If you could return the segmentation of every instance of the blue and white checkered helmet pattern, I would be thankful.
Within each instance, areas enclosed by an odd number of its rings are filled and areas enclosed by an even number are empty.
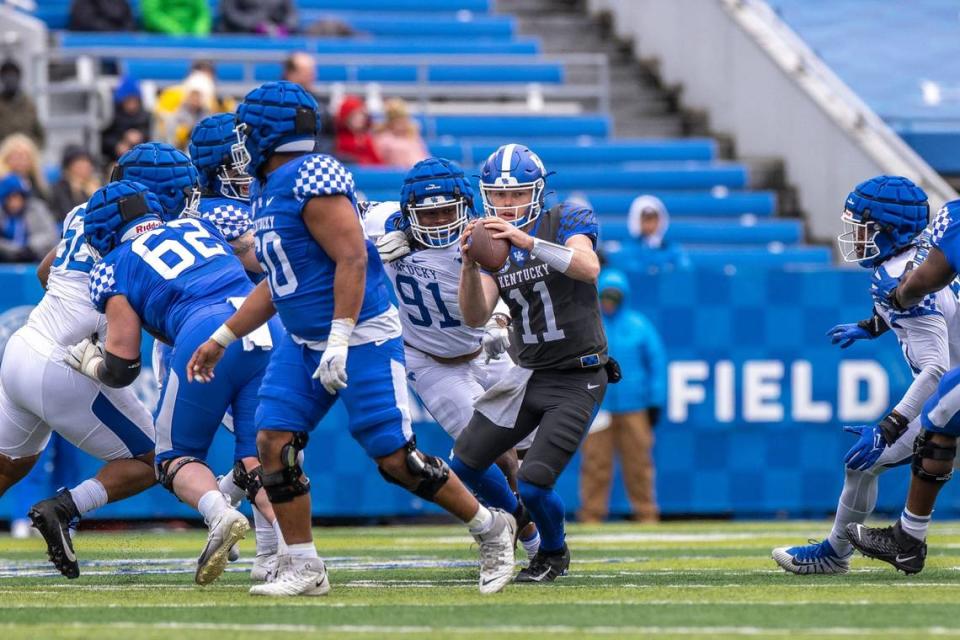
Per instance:
[[[188,149],[191,160],[199,174],[199,181],[204,192],[219,194],[228,198],[246,201],[252,177],[245,170],[251,159],[236,128],[234,115],[224,113],[209,116],[199,121],[192,131]]]
[[[848,195],[842,216],[843,231],[837,238],[841,254],[846,262],[857,262],[865,267],[874,267],[912,244],[914,240],[925,228],[929,221],[929,207],[926,193],[909,179],[901,176],[881,175],[862,182]]]
[[[321,129],[319,108],[313,96],[299,85],[288,81],[277,81],[264,84],[248,93],[237,109],[236,122],[250,158],[248,172],[255,177],[259,175],[262,166],[270,154],[278,152],[310,152],[316,150],[316,137]]]
[[[159,200],[151,190],[141,183],[127,180],[121,180],[109,183],[95,192],[87,202],[84,218],[84,238],[96,257],[103,257],[123,242],[145,232],[161,226],[163,210]]]
[[[158,199],[163,208],[163,220],[174,220],[192,200],[199,197],[199,176],[197,170],[185,154],[169,144],[160,142],[149,142],[135,146],[120,157],[111,176],[111,180],[129,180],[136,181],[146,186]]]
[[[517,144],[507,144],[502,146],[489,156],[481,167],[480,188],[485,214],[502,217],[515,226],[522,227],[534,221],[543,210],[545,193],[545,180],[548,175],[540,158],[527,147]],[[526,197],[524,201],[517,201],[518,197]]]
[[[473,191],[460,166],[454,162],[443,158],[429,158],[419,162],[406,174],[400,196],[401,211],[414,237],[424,246],[436,248],[447,247],[457,242],[468,221],[468,216],[473,214]],[[423,215],[452,213],[451,221],[430,225],[426,224]]]

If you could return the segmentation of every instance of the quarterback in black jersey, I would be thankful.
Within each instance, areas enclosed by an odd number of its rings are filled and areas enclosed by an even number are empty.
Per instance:
[[[516,578],[517,582],[548,582],[567,572],[571,555],[565,543],[563,503],[553,487],[586,434],[602,400],[608,381],[608,372],[617,368],[608,358],[596,286],[600,265],[595,250],[599,227],[594,211],[565,203],[544,211],[545,170],[538,156],[522,145],[508,144],[491,154],[481,170],[481,193],[487,217],[471,223],[461,239],[463,261],[458,301],[466,324],[483,327],[500,297],[511,308],[511,342],[517,347],[517,372],[496,384],[476,402],[473,418],[455,445],[453,467],[468,484],[483,482],[490,475],[480,476],[499,456],[540,426],[520,469],[518,486],[523,505],[516,510],[521,515],[527,510],[541,533],[540,552]],[[469,258],[469,239],[474,225],[482,224],[512,245],[506,264],[496,273],[485,272]]]

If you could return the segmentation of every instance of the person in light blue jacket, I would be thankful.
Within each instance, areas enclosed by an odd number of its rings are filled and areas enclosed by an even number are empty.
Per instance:
[[[609,386],[600,411],[582,447],[580,520],[584,522],[598,522],[607,518],[614,456],[619,453],[626,488],[635,521],[654,522],[659,519],[659,510],[656,503],[654,481],[654,466],[651,454],[654,439],[653,431],[666,400],[666,356],[659,334],[648,319],[629,305],[629,282],[624,273],[616,269],[605,269],[600,275],[598,283],[604,327],[607,335],[610,355],[619,362],[623,375],[623,384]]]

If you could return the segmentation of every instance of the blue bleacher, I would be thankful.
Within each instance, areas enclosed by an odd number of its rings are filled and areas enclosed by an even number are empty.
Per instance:
[[[796,246],[773,249],[766,247],[712,247],[686,246],[685,250],[692,264],[704,268],[723,268],[731,266],[738,268],[778,268],[801,265],[830,265],[832,258],[830,248],[822,246]]]
[[[784,244],[797,244],[803,240],[803,223],[798,220],[742,220],[738,218],[728,220],[720,219],[678,218],[672,220],[665,239],[674,243],[701,245],[713,244],[720,245],[764,245],[776,242]],[[602,221],[602,240],[623,242],[630,238],[626,216],[605,216]]]
[[[539,115],[510,115],[502,116],[480,115],[445,115],[426,118],[425,134],[431,137],[448,136],[460,138],[481,138],[494,139],[501,142],[506,139],[522,139],[527,140],[549,138],[568,140],[581,136],[603,138],[607,137],[611,128],[610,117],[604,114],[573,116]]]
[[[716,143],[711,139],[619,139],[594,141],[584,144],[573,142],[541,142],[537,144],[537,153],[550,169],[567,171],[570,165],[612,166],[629,168],[634,163],[666,161],[710,161],[716,157]],[[494,144],[431,140],[428,147],[433,155],[453,159],[467,167],[480,165],[499,146]]]
[[[773,216],[776,208],[776,197],[773,192],[761,191],[732,191],[726,194],[720,195],[709,192],[665,192],[653,191],[652,194],[660,198],[672,216],[697,216],[714,218],[750,214],[762,217]],[[632,202],[638,193],[601,191],[597,192],[586,191],[585,194],[595,210],[602,215],[626,215]],[[560,198],[570,194],[560,193]]]

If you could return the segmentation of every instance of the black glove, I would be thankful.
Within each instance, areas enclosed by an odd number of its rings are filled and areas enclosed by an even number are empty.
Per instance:
[[[662,407],[648,407],[647,412],[651,428],[655,428],[657,425],[661,416],[662,411]]]
[[[618,362],[613,357],[608,357],[608,361],[604,366],[608,376],[608,384],[617,384],[622,378],[622,373]]]

